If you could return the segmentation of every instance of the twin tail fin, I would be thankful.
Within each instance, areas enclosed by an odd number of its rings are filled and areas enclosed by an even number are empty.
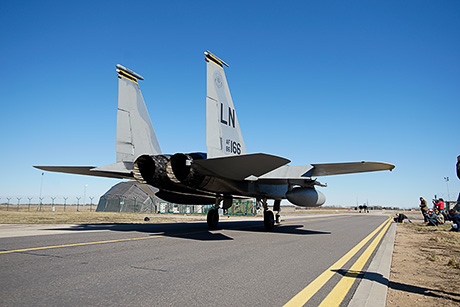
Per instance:
[[[143,77],[121,65],[116,65],[119,80],[118,85],[118,99],[117,122],[116,147],[117,162],[132,162],[141,155],[146,154],[160,154],[161,150],[146,107],[142,94],[139,87],[138,80],[143,80]]]
[[[242,155],[246,154],[246,149],[237,117],[229,89],[223,66],[229,65],[208,51],[204,52],[206,57],[207,67],[207,86],[206,109],[206,133],[207,155],[208,159],[211,158],[235,155]]]

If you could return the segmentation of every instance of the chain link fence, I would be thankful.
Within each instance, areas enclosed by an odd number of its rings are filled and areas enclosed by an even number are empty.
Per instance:
[[[213,205],[184,205],[165,202],[157,198],[151,197],[146,198],[142,197],[136,197],[114,196],[106,197],[102,196],[97,204],[79,203],[52,203],[44,202],[39,204],[30,202],[28,203],[14,203],[9,201],[0,203],[0,211],[12,211],[31,212],[35,211],[50,212],[116,212],[170,214],[207,214],[209,210],[213,208]],[[223,212],[227,215],[255,215],[257,211],[253,200],[235,200],[230,208]]]
[[[146,199],[133,197],[133,198],[121,196],[112,196],[110,197],[101,197],[96,211],[107,212],[136,212],[147,213],[170,214],[207,214],[210,209],[213,208],[213,205],[191,205],[175,204],[167,202],[164,202],[156,198],[150,197]],[[233,202],[233,206],[225,211],[224,214],[231,215],[256,215],[256,209],[252,200],[238,200]]]
[[[16,204],[0,203],[0,211],[7,211],[30,212],[95,212],[97,206],[94,204],[84,204],[86,205],[79,204],[51,204],[47,203],[39,204]]]

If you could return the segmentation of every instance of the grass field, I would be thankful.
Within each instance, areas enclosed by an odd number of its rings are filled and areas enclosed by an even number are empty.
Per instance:
[[[34,205],[29,206],[24,204],[19,205],[12,205],[0,204],[0,224],[75,224],[98,223],[144,223],[144,218],[149,217],[151,223],[171,222],[183,220],[184,214],[159,214],[147,212],[136,213],[118,212],[95,212],[97,205],[82,205],[78,206],[74,205],[58,205],[52,206],[47,204],[42,206]],[[304,214],[338,214],[349,213],[364,214],[353,210],[341,208],[299,208],[295,209],[291,207],[282,209],[281,215]],[[206,221],[206,214],[197,214],[187,216],[187,220],[195,220]]]
[[[144,218],[149,217],[149,223],[153,223],[174,222],[183,219],[183,215],[179,216],[171,214],[167,215],[144,213],[127,213],[86,211],[82,212],[70,211],[54,211],[49,210],[43,211],[12,211],[0,210],[0,224],[86,224],[109,223],[145,223]],[[206,215],[196,215],[198,216],[188,217],[188,220],[206,220]]]

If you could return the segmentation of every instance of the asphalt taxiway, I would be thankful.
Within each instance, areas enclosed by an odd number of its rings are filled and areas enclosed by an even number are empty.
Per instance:
[[[316,215],[287,217],[273,232],[265,232],[261,219],[222,219],[217,230],[209,231],[205,222],[188,222],[153,224],[113,224],[34,226],[0,226],[0,295],[2,306],[99,305],[125,305],[154,306],[177,305],[226,306],[242,305],[265,306],[312,306],[338,304],[342,306],[368,304],[377,297],[386,297],[385,272],[388,260],[388,246],[392,246],[391,235],[393,227],[388,215],[351,214],[347,215]]]

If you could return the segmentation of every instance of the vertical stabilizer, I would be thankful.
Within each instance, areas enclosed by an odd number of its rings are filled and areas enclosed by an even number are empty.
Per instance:
[[[207,149],[207,157],[210,158],[232,155],[239,155],[246,154],[246,150],[235,110],[225,75],[223,65],[228,66],[227,64],[208,51],[205,52],[207,67],[207,86],[206,109],[206,127]]]
[[[118,94],[117,127],[116,144],[117,162],[133,162],[139,156],[143,154],[160,154],[161,150],[158,142],[141,92],[138,84],[138,80],[143,80],[142,76],[118,64],[117,69],[119,81]]]

